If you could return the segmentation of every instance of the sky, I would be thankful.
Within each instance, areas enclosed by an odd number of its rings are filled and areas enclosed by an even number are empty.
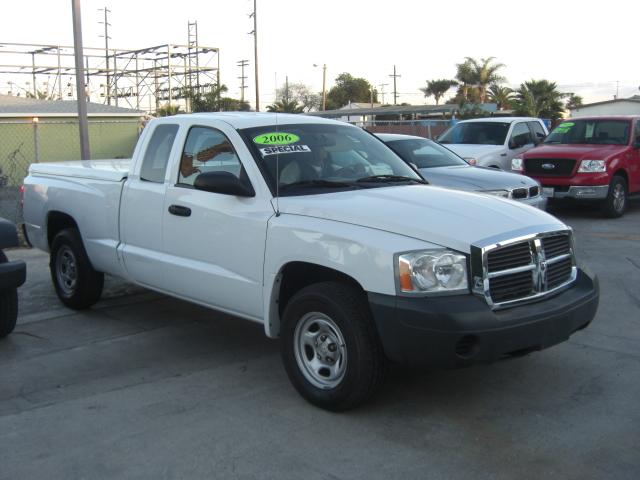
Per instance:
[[[367,79],[380,90],[383,83],[386,103],[392,102],[393,79],[389,76],[396,64],[398,101],[414,104],[434,103],[419,91],[429,79],[454,78],[457,64],[467,56],[476,58],[493,57],[505,66],[501,73],[512,88],[529,79],[547,79],[557,83],[561,91],[579,94],[588,102],[611,99],[617,91],[620,98],[640,93],[640,70],[635,59],[640,2],[611,0],[604,4],[580,1],[538,0],[534,2],[493,0],[444,2],[399,0],[388,1],[340,0],[257,0],[260,97],[261,107],[273,102],[276,85],[281,86],[287,76],[290,82],[303,82],[319,92],[322,88],[322,68],[312,66],[327,64],[327,90],[331,87],[336,76],[344,71]],[[111,11],[110,47],[134,49],[167,43],[187,44],[188,21],[198,20],[199,45],[220,48],[221,82],[229,87],[229,95],[238,98],[240,93],[238,60],[249,59],[246,98],[255,99],[253,75],[253,22],[248,15],[253,10],[253,0],[181,0],[176,2],[143,0],[81,0],[84,46],[103,47],[100,7],[107,6]],[[73,45],[71,0],[22,0],[3,3],[0,19],[1,42]],[[7,77],[0,74],[0,93],[7,93]],[[3,59],[0,47],[0,64],[8,63]]]

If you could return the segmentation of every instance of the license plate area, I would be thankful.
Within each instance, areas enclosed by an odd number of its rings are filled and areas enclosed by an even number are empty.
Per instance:
[[[552,187],[543,187],[542,190],[542,196],[548,198],[553,198],[554,196],[554,188]]]

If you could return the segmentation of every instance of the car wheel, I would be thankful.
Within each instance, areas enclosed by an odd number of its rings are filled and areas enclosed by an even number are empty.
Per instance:
[[[622,216],[626,210],[627,202],[627,183],[623,177],[616,175],[613,178],[609,186],[607,197],[603,204],[603,213],[605,217],[612,218],[617,218]]]
[[[281,340],[281,351],[284,365],[291,382],[300,394],[311,403],[327,410],[340,411],[354,408],[365,402],[381,383],[384,376],[386,361],[365,297],[362,292],[351,286],[333,282],[323,282],[306,287],[294,295],[285,308]]]
[[[77,229],[65,229],[57,234],[52,243],[50,259],[50,270],[52,279],[57,295],[66,306],[73,309],[84,309],[88,308],[97,302],[101,296],[104,280],[104,275],[94,270],[84,248],[81,237]]]
[[[18,297],[16,288],[0,291],[0,338],[7,336],[14,330],[16,324],[18,311]],[[3,251],[0,251],[0,263],[6,263],[8,260]]]

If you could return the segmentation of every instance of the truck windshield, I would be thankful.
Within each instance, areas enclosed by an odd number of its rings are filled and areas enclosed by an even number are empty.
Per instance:
[[[469,144],[492,145],[504,145],[509,128],[509,123],[497,122],[476,122],[462,123],[457,124],[449,129],[439,137],[438,142],[444,144]]]
[[[626,120],[596,119],[584,120],[577,120],[571,119],[571,120],[560,123],[543,142],[546,144],[591,144],[614,145],[625,145],[629,142],[630,122]]]
[[[468,165],[466,161],[459,157],[449,150],[428,139],[406,138],[408,139],[402,139],[385,141],[386,144],[406,161],[413,163],[419,168],[429,168]]]
[[[317,123],[319,124],[293,124],[273,125],[239,130],[260,167],[271,189],[275,193],[278,178],[280,195],[293,195],[323,193],[323,190],[333,191],[340,189],[370,188],[392,184],[424,183],[423,179],[389,148],[370,134],[354,126]]]

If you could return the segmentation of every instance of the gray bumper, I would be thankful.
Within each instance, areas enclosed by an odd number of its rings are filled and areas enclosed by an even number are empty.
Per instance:
[[[521,203],[522,203],[538,208],[542,210],[545,210],[547,205],[547,198],[541,195],[538,195],[538,196],[520,200],[516,200]]]
[[[603,186],[570,186],[568,191],[559,191],[554,188],[553,196],[549,195],[549,198],[560,199],[564,198],[581,199],[597,199],[601,200],[607,197],[609,186],[605,185]]]

